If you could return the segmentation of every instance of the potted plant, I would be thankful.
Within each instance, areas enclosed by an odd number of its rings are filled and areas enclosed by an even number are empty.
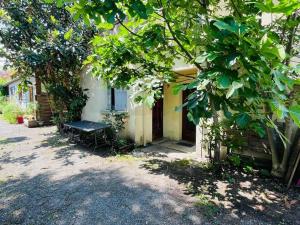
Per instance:
[[[36,108],[36,104],[34,103],[30,103],[26,108],[25,113],[26,111],[26,115],[24,117],[24,125],[30,128],[36,127],[39,126],[38,121],[37,121],[35,116]]]
[[[36,116],[30,115],[25,115],[24,118],[24,125],[30,128],[37,127],[39,125],[35,117]]]
[[[18,115],[17,118],[17,123],[19,124],[23,124],[24,122],[23,116],[22,115]]]

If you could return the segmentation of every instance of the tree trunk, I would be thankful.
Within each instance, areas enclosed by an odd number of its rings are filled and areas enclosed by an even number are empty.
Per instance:
[[[216,132],[212,132],[214,133],[214,143],[215,141],[214,150],[214,158],[215,162],[219,162],[221,159],[221,146],[220,135],[216,128],[219,126],[219,120],[217,111],[215,109],[213,100],[211,98],[211,106],[213,114],[213,130],[214,128]]]
[[[267,126],[266,129],[268,140],[268,142],[270,146],[272,158],[272,172],[271,170],[272,175],[276,176],[277,177],[282,175],[278,174],[278,170],[280,166],[279,158],[278,154],[278,150],[276,146],[275,140],[274,129],[270,127]],[[271,115],[269,106],[266,103],[264,106],[264,112],[269,118],[271,121]]]
[[[285,135],[288,141],[285,148],[284,153],[281,164],[280,163],[280,168],[279,168],[282,174],[283,177],[286,172],[287,168],[288,160],[290,156],[292,151],[292,147],[295,141],[295,138],[297,133],[298,127],[293,123],[292,119],[287,119],[286,122],[286,130]]]

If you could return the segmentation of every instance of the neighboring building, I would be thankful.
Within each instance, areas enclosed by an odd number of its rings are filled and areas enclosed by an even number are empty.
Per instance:
[[[9,101],[13,102],[17,104],[23,109],[25,110],[27,106],[32,103],[37,104],[37,109],[35,113],[36,114],[35,116],[37,120],[42,121],[46,124],[49,124],[51,120],[52,116],[52,112],[51,110],[49,101],[48,96],[42,89],[41,84],[38,80],[33,77],[32,77],[28,80],[30,84],[28,86],[28,90],[24,92],[24,91],[19,90],[19,85],[21,84],[22,80],[18,77],[15,78],[9,81],[4,85],[7,89],[8,97]]]
[[[15,78],[6,83],[5,85],[7,88],[8,92],[8,96],[9,100],[19,105],[22,109],[26,109],[27,106],[31,103],[35,103],[35,101],[34,97],[36,94],[36,89],[35,80],[33,77],[29,79],[29,80],[31,84],[30,86],[29,84],[28,91],[24,92],[19,90],[19,88],[18,88],[21,82],[22,82],[20,78],[16,77],[18,78]]]
[[[128,112],[128,117],[124,134],[134,140],[137,145],[144,145],[163,138],[171,140],[180,141],[182,140],[194,143],[196,144],[196,150],[200,149],[201,140],[196,140],[203,136],[195,134],[201,130],[188,120],[187,115],[187,110],[183,109],[180,113],[174,109],[183,103],[185,99],[188,95],[188,91],[174,95],[172,90],[173,84],[165,84],[163,88],[164,98],[157,101],[155,105],[152,109],[142,104],[138,104],[134,103],[131,97],[131,90],[122,90],[109,88],[103,80],[95,78],[88,73],[83,73],[81,84],[83,89],[88,89],[88,94],[89,98],[82,114],[82,120],[86,120],[98,122],[103,120],[106,113],[112,110],[119,112]],[[197,73],[197,69],[191,66],[176,64],[177,65],[174,70],[178,75],[178,79],[186,79],[186,76],[193,76]]]

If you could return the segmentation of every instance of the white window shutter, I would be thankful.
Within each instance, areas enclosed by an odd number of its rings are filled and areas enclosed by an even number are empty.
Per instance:
[[[120,111],[126,111],[127,109],[127,91],[122,89],[115,89],[115,110]]]

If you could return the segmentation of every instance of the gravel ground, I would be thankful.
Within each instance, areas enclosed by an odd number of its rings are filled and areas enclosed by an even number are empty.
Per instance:
[[[110,156],[103,152],[94,152],[70,143],[64,138],[57,134],[55,127],[48,127],[28,129],[22,125],[10,125],[0,120],[0,224],[35,224],[40,225],[47,224],[82,224],[86,225],[101,224],[125,225],[150,224],[168,224],[172,225],[181,224],[238,224],[249,225],[270,224],[274,225],[293,224],[300,224],[299,190],[292,190],[286,192],[272,179],[266,179],[236,171],[224,171],[222,176],[214,174],[202,164],[194,161],[182,159],[184,155],[176,153],[172,158],[168,155],[136,158],[131,156]],[[174,156],[180,156],[181,160],[174,160]],[[160,148],[154,151],[160,153]]]
[[[54,127],[35,128],[29,129],[21,125],[9,125],[0,120],[0,224],[116,224],[199,224],[203,223],[203,217],[193,206],[194,198],[184,195],[184,186],[179,184],[174,180],[162,175],[155,175],[144,169],[140,168],[141,161],[131,157],[105,157],[69,143],[58,135]]]

